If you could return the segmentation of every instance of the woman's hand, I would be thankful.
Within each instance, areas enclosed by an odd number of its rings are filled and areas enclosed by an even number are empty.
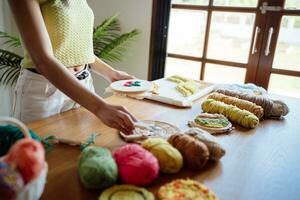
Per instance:
[[[112,105],[105,103],[99,110],[96,115],[100,118],[103,123],[110,127],[115,128],[121,131],[126,134],[132,134],[132,130],[134,129],[134,124],[137,120],[136,119],[125,107],[121,106]]]
[[[111,77],[110,76],[110,81],[113,82],[121,80],[124,80],[135,79],[135,77],[131,75],[128,74],[128,73],[121,71],[115,70],[115,71]]]

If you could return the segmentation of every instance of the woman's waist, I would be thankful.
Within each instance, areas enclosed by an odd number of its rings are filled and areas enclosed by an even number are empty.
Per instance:
[[[74,75],[75,75],[89,68],[89,64],[84,64],[86,65],[79,65],[71,67],[67,67],[67,68],[70,72],[71,73]],[[35,73],[40,74],[41,74],[38,69],[34,68],[25,68],[28,70]]]

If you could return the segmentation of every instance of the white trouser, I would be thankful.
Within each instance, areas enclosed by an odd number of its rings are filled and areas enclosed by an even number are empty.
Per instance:
[[[54,86],[43,76],[37,73],[32,72],[26,69],[21,69],[20,75],[17,82],[14,92],[13,115],[15,118],[19,119],[25,123],[44,118],[66,111],[71,109],[80,107],[79,105],[67,96]],[[87,89],[94,92],[93,81],[90,73],[87,68],[82,71],[78,73],[80,74],[84,71],[89,74],[85,79],[79,80]]]

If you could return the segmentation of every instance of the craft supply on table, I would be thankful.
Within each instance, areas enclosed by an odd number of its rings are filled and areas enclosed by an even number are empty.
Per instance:
[[[216,134],[227,133],[233,130],[233,127],[229,120],[223,115],[219,114],[204,113],[200,113],[194,120],[195,121],[189,121],[188,124],[191,127],[197,127],[205,130],[212,134]]]
[[[207,132],[201,129],[197,128],[192,128],[186,131],[185,130],[185,134],[189,135],[204,143],[207,147],[209,151],[209,160],[213,161],[217,161],[219,160],[225,155],[226,151],[222,147],[217,141],[216,137],[215,137],[211,135]]]
[[[157,158],[151,153],[137,144],[128,144],[121,147],[114,152],[113,156],[118,166],[119,176],[123,183],[143,186],[149,184],[157,178],[159,171],[159,164]]]
[[[116,163],[112,157],[111,152],[107,149],[99,147],[86,147],[82,152],[80,156],[79,165],[79,175],[80,179],[84,186],[88,189],[103,189],[111,186],[115,184],[118,178],[118,171]]]
[[[192,95],[186,97],[182,95],[179,91],[176,90],[177,82],[173,82],[167,79],[171,78],[170,77],[168,78],[163,78],[158,80],[152,81],[152,83],[156,83],[160,85],[160,87],[159,94],[146,97],[146,99],[148,99],[164,103],[181,107],[190,107],[192,106],[194,101],[208,94],[214,90],[214,84],[202,81],[191,80],[197,85],[198,90]],[[187,81],[191,79],[186,79]],[[180,82],[184,83],[183,81]]]
[[[148,150],[149,151],[158,159],[161,172],[169,174],[176,173],[181,169],[183,164],[183,160],[182,156],[178,150],[171,145],[165,140],[160,138],[150,138],[142,142],[142,147]]]
[[[11,146],[19,140],[23,138],[24,138],[24,136],[22,132],[18,127],[10,125],[2,125],[4,126],[0,126],[0,156],[2,156],[6,154]],[[31,130],[29,130],[30,134],[32,138],[38,141],[40,141],[40,138]]]
[[[243,93],[231,90],[221,89],[217,89],[216,92],[242,99],[252,102],[260,106],[264,109],[264,117],[267,118],[281,118],[289,113],[289,109],[287,105],[283,102],[279,100],[272,100],[269,96],[265,95],[257,95],[245,93]]]
[[[194,170],[200,170],[204,167],[207,162],[209,158],[209,151],[206,145],[202,142],[188,135],[178,133],[171,136],[168,140],[169,143],[177,149],[178,149],[181,154],[182,154],[184,162],[184,167],[185,165],[187,169]]]
[[[155,200],[155,198],[153,194],[144,188],[139,187],[132,185],[115,185],[103,191],[99,198],[99,200]]]
[[[189,81],[190,79],[184,77],[179,75],[175,75],[168,77],[167,80],[170,81],[177,83],[181,83]]]
[[[36,178],[40,173],[44,167],[45,163],[45,152],[43,147],[41,143],[33,140],[30,138],[26,138],[16,142],[11,148],[6,156],[5,155],[4,161],[12,165],[18,166],[17,167],[21,174],[24,180],[25,184]]]
[[[87,138],[86,142],[84,142],[67,138],[65,138],[58,136],[50,135],[43,138],[42,143],[46,146],[46,150],[49,151],[51,151],[53,148],[54,144],[64,144],[72,146],[79,146],[80,148],[80,150],[82,150],[94,143],[96,138],[97,137],[101,135],[101,133],[93,133]]]
[[[248,111],[239,109],[235,106],[226,104],[222,102],[214,100],[215,99],[206,99],[202,104],[202,108],[204,112],[221,114],[225,116],[231,120],[231,121],[240,125],[246,128],[256,128],[259,124],[259,119],[252,113]]]
[[[9,147],[8,152],[4,156],[0,158],[0,165],[6,164],[19,173],[24,185],[19,184],[20,187],[17,191],[17,197],[12,199],[25,200],[36,200],[40,198],[45,186],[46,178],[48,170],[48,166],[45,160],[45,152],[43,147],[41,143],[37,141],[32,139],[32,136],[35,136],[23,123],[16,119],[12,118],[0,118],[0,123],[10,124],[16,126],[18,129],[5,128],[1,130],[8,130],[8,132],[1,132],[0,134],[6,134],[11,133],[13,138],[5,138],[9,141],[17,140]],[[15,181],[20,182],[12,177],[11,178],[10,183],[15,185]],[[6,194],[2,194],[2,189],[0,189],[0,197],[2,197]],[[19,130],[24,136],[24,138],[19,136]]]
[[[200,88],[201,85],[198,83],[192,80],[189,81],[180,83],[176,86],[176,90],[180,92],[184,97],[187,97],[192,95],[196,93],[197,93]]]
[[[8,200],[15,199],[16,199],[19,192],[20,192],[24,185],[24,183],[20,173],[16,170],[12,168],[13,167],[4,162],[0,162],[0,199]]]
[[[123,86],[126,90],[129,86],[130,87],[132,91],[125,91],[115,90],[110,86],[107,88],[105,90],[106,93],[112,93],[117,96],[134,98],[135,99],[141,100],[147,97],[154,95],[158,95],[160,87],[159,84],[154,83],[152,82],[148,82],[152,84],[151,85],[150,89],[146,90],[141,89],[140,87],[142,87],[142,82],[138,81],[139,82],[128,81],[124,83]],[[135,91],[133,90],[138,90],[137,89],[141,91]]]
[[[170,137],[173,133],[180,132],[180,129],[173,125],[168,123],[164,122],[149,120],[142,120],[136,123],[135,124],[135,129],[133,130],[133,134],[129,135],[124,134],[126,133],[119,132],[121,136],[125,141],[130,142],[136,142],[149,138],[162,138],[166,139]]]
[[[142,80],[138,80],[134,79],[132,80],[122,80],[111,83],[110,87],[113,91],[120,92],[141,92],[150,91],[152,88],[152,83],[148,81]]]
[[[247,83],[245,84],[217,84],[215,87],[216,90],[229,90],[234,91],[240,93],[255,95],[266,95],[267,93],[267,92],[264,88],[251,83]]]
[[[234,97],[228,96],[221,93],[214,92],[207,97],[209,99],[213,99],[217,101],[220,101],[227,104],[233,105],[243,110],[246,110],[254,114],[260,119],[263,117],[264,113],[264,111],[262,107],[252,102]]]
[[[164,185],[160,187],[160,188],[157,195],[158,196],[158,200],[218,200],[217,196],[208,188],[202,184],[194,180],[186,179],[178,179]]]

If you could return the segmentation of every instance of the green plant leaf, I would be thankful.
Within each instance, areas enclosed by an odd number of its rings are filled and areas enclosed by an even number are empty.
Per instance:
[[[0,31],[0,38],[4,39],[4,43],[2,44],[6,45],[7,43],[8,47],[20,47],[21,45],[21,43],[20,38],[13,36],[5,32]]]
[[[134,30],[132,31],[124,34],[113,40],[111,43],[107,44],[101,52],[98,53],[100,54],[95,53],[99,58],[106,62],[120,62],[124,56],[126,52],[127,47],[133,42],[140,33],[138,30]]]
[[[94,40],[100,40],[104,37],[108,35],[109,32],[116,32],[120,31],[120,26],[119,22],[117,18],[118,18],[118,14],[116,14],[106,19],[105,19],[103,23],[94,29],[94,31],[93,36]]]
[[[10,82],[12,86],[16,81],[21,69],[20,62],[21,64],[22,57],[16,54],[9,51],[4,50],[0,49],[0,69],[1,75],[0,80],[0,84],[8,85]]]

